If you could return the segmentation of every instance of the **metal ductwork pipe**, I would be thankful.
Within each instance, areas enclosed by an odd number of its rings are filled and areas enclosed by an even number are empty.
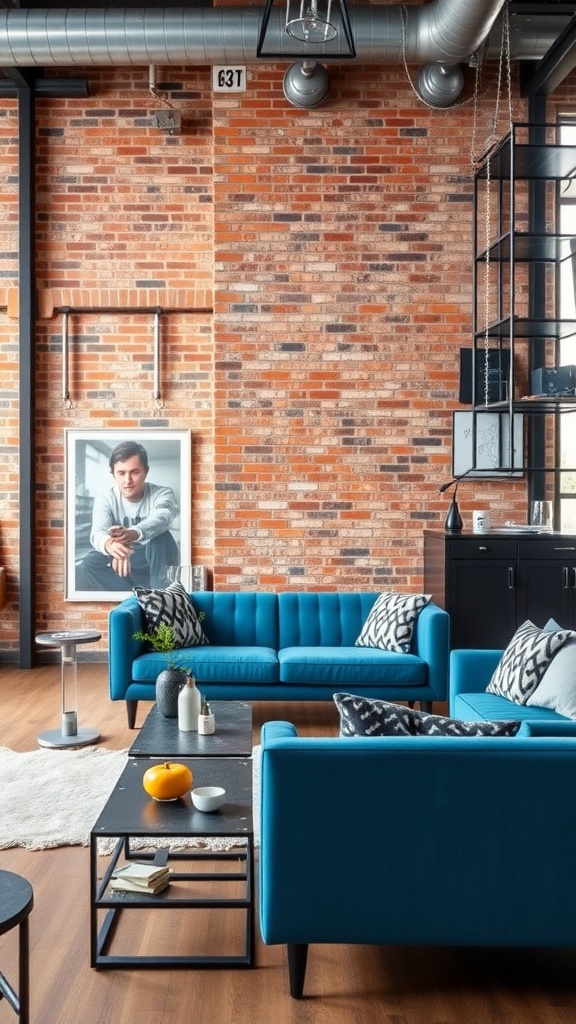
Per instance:
[[[237,64],[257,64],[256,47],[263,9],[258,7],[222,7],[218,8],[146,8],[22,9],[0,10],[0,67],[143,66]],[[402,62],[440,64],[448,69],[467,59],[488,36],[505,0],[433,0],[424,6],[383,5],[350,7],[350,15],[358,64],[381,64]],[[541,58],[554,37],[544,29],[546,21],[543,15],[539,26],[537,17],[531,17],[527,34],[512,32],[513,59]],[[269,30],[278,53],[286,52],[286,60],[294,60],[294,41],[285,32],[283,11],[273,10]],[[438,90],[440,80],[436,74],[433,92]],[[302,62],[306,63],[306,51],[302,46]],[[303,74],[294,71],[295,82]],[[493,47],[499,34],[495,29]]]

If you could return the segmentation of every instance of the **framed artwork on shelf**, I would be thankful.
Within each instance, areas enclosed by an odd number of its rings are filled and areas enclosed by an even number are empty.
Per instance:
[[[510,414],[506,412],[486,411],[455,411],[453,415],[453,477],[466,473],[470,477],[489,477],[502,476],[519,477],[523,476],[524,460],[524,419],[521,413],[513,413],[512,454],[510,448]],[[476,420],[476,449],[474,452],[474,416]]]
[[[158,428],[147,430],[86,429],[65,431],[65,599],[71,601],[119,601],[131,594],[133,587],[165,587],[174,577],[174,567],[190,563],[191,545],[191,439],[189,431]]]

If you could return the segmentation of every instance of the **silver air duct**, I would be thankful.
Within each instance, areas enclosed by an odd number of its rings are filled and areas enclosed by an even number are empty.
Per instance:
[[[256,46],[263,8],[256,7],[222,7],[218,8],[42,9],[0,10],[0,67],[62,67],[83,66],[256,64]],[[378,64],[402,62],[439,64],[449,69],[474,53],[490,31],[505,0],[433,0],[424,6],[384,5],[350,7],[358,64]],[[556,35],[550,35],[543,15],[539,29],[533,16],[526,37],[513,28],[511,36],[513,60],[541,57],[558,33],[558,19],[553,19]],[[294,42],[285,36],[283,12],[273,10],[269,30],[275,34],[279,53],[290,47],[289,61],[294,59]],[[319,72],[306,76],[300,63],[285,90],[291,103],[295,92],[306,106],[303,78],[314,79]],[[425,79],[424,89],[446,96],[442,71],[432,74],[433,86]],[[452,79],[448,90],[452,96],[457,90]],[[490,45],[496,47],[497,28]],[[312,90],[315,106],[318,94]],[[301,60],[306,63],[304,47]]]

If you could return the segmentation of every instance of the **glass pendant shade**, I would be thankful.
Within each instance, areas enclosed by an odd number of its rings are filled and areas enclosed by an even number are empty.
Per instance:
[[[330,20],[332,0],[328,0],[327,6],[323,4],[322,14],[320,13],[316,0],[301,1],[297,15],[292,17],[290,0],[288,0],[286,10],[286,32],[295,39],[305,43],[323,43],[334,39],[337,35],[337,28]]]
[[[355,58],[356,54],[346,0],[266,0],[258,38],[256,54],[259,59],[278,58],[314,60]]]

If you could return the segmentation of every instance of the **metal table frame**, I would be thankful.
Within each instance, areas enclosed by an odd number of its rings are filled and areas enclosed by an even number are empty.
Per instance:
[[[254,841],[252,819],[236,815],[234,809],[203,815],[193,810],[189,793],[178,801],[154,806],[161,827],[138,826],[136,820],[140,814],[137,804],[144,805],[151,800],[140,787],[142,797],[139,802],[135,785],[136,775],[130,780],[128,773],[139,765],[143,771],[151,761],[131,759],[90,835],[90,960],[92,968],[252,967],[254,955]],[[235,908],[245,913],[244,948],[238,955],[191,954],[141,955],[115,954],[111,951],[116,927],[123,912],[149,910],[187,910],[196,908],[220,910]],[[157,895],[106,892],[112,874],[122,854],[128,860],[149,861],[174,867],[173,881],[218,882],[243,881],[244,889],[242,896],[226,897],[173,896],[171,886]],[[245,845],[226,851],[191,848],[183,850],[133,851],[130,840],[153,837],[165,839],[187,836],[225,838],[245,841]],[[236,763],[251,764],[248,759],[204,759],[186,761],[195,772],[211,762],[210,769],[214,780],[233,772]],[[218,871],[204,872],[175,870],[177,865],[209,860],[214,862],[239,861],[239,872]],[[110,860],[100,881],[98,877],[98,839],[103,836],[118,838]],[[126,826],[120,827],[107,820],[107,809],[113,797],[115,804],[112,810],[117,814],[125,802],[127,810]],[[199,829],[187,830],[183,822],[189,814],[202,823]],[[102,910],[106,911],[103,923],[98,920]],[[251,788],[251,769],[248,774]]]
[[[29,1010],[30,993],[29,978],[29,916],[33,907],[33,889],[29,882],[20,876],[8,871],[0,871],[0,899],[3,903],[0,907],[0,936],[18,926],[18,992],[10,983],[4,974],[0,971],[0,999],[4,997],[19,1018],[21,1024],[29,1024],[30,1019]]]

